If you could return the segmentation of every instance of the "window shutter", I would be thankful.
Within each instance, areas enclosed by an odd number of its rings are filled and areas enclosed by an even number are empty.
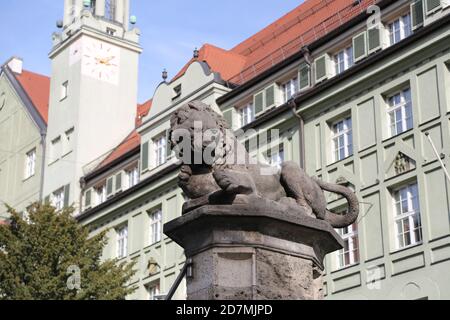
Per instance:
[[[265,108],[269,108],[275,105],[275,85],[273,85],[265,89]]]
[[[353,48],[354,60],[355,62],[359,61],[367,56],[366,33],[367,32],[362,32],[353,38]]]
[[[149,143],[147,142],[142,145],[141,158],[141,168],[143,172],[149,168]]]
[[[121,191],[122,189],[122,172],[121,172],[116,175],[115,185],[116,183],[116,191]]]
[[[441,3],[440,2],[442,1],[438,0],[425,0],[426,2],[426,10],[427,14],[431,13],[432,12],[439,7],[440,7]]]
[[[374,27],[376,28],[372,28],[367,31],[368,41],[368,50],[369,54],[381,49],[381,28],[379,27]]]
[[[232,118],[233,114],[233,112],[230,108],[230,110],[228,110],[224,112],[223,111],[223,116],[227,123],[229,124],[230,128],[232,128],[233,124]]]
[[[167,160],[171,157],[172,153],[172,150],[170,140],[170,130],[166,130],[165,134],[166,138],[166,160]]]
[[[323,55],[315,60],[314,62],[315,66],[315,81],[318,82],[319,82],[327,78],[328,73],[327,70],[327,59],[326,55]]]
[[[66,209],[69,205],[70,191],[70,184],[64,187],[64,206]]]
[[[412,26],[413,31],[423,25],[424,19],[424,13],[423,0],[419,0],[414,2],[411,4],[411,12]]]
[[[300,66],[299,74],[299,78],[300,90],[310,87],[310,66],[307,64],[305,63]]]
[[[256,116],[260,114],[264,111],[264,93],[262,92],[259,93],[254,96],[255,116],[256,114]]]
[[[87,190],[85,194],[85,209],[90,208],[91,206],[92,194],[92,190],[90,189],[91,190]]]
[[[107,179],[107,197],[110,197],[113,193],[113,177],[111,177]]]

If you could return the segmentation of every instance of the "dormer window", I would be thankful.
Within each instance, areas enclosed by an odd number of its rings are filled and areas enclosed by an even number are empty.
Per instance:
[[[354,63],[353,54],[353,50],[352,46],[350,46],[340,51],[336,54],[334,55],[335,69],[336,75],[337,75],[343,72],[351,67]]]
[[[412,34],[411,17],[411,16],[408,12],[408,14],[402,16],[398,18],[391,23],[389,24],[388,29],[389,31],[390,45],[393,45],[399,42]]]

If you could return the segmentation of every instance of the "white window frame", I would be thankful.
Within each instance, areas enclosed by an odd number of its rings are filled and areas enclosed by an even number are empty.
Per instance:
[[[341,50],[334,55],[333,59],[335,66],[335,74],[338,75],[342,73],[354,65],[353,50],[352,44],[344,49]]]
[[[413,31],[412,26],[412,18],[410,13],[409,12],[405,14],[404,14],[391,22],[391,23],[388,24],[389,40],[390,45],[393,45],[412,35]],[[396,23],[398,23],[398,30],[396,27]],[[396,37],[397,31],[398,33],[398,40]]]
[[[136,166],[132,168],[125,171],[126,173],[126,178],[127,188],[131,188],[136,185],[140,182],[139,170],[138,166]]]
[[[359,242],[358,227],[356,223],[345,228],[336,230],[342,238],[347,248],[345,247],[337,252],[337,268],[341,269],[360,263],[360,249]],[[346,262],[348,259],[348,263]]]
[[[253,102],[249,102],[249,103],[245,105],[238,110],[239,111],[240,123],[241,127],[243,127],[249,124],[255,120],[255,110]]]
[[[295,94],[299,92],[300,88],[299,87],[299,80],[298,76],[295,76],[287,81],[286,81],[281,84],[281,88],[283,96],[283,102],[285,103],[291,99]]]
[[[155,167],[157,167],[163,165],[167,160],[167,155],[166,153],[167,149],[166,145],[167,143],[165,134],[164,136],[160,136],[153,140],[155,163]]]
[[[94,188],[96,200],[96,204],[99,205],[103,203],[107,200],[107,186],[106,184],[107,183],[103,184]]]
[[[387,111],[388,121],[388,128],[389,136],[392,137],[399,135],[413,128],[413,124],[414,118],[412,107],[411,88],[407,88],[390,96],[387,99],[388,107]],[[397,111],[400,111],[401,116],[399,120],[397,117]],[[395,97],[399,97],[399,103],[395,103]],[[407,116],[409,109],[410,117]],[[409,97],[406,96],[406,92],[408,92]]]
[[[271,150],[267,153],[267,160],[270,165],[279,169],[281,169],[282,164],[285,160],[285,154],[284,145],[280,144],[278,147]]]
[[[36,148],[35,148],[26,153],[25,172],[25,179],[28,179],[34,176],[36,172]]]
[[[117,258],[121,259],[125,258],[128,254],[128,226],[124,226],[118,229],[117,230]]]
[[[150,229],[150,235],[149,239],[150,241],[150,245],[153,245],[158,243],[161,242],[162,238],[162,209],[158,209],[150,213],[150,226],[149,231]]]
[[[399,250],[422,243],[423,239],[420,209],[420,203],[418,187],[417,183],[414,183],[394,190],[392,196],[393,201],[394,223],[394,230],[396,249]],[[415,227],[415,219],[417,220],[419,226]],[[415,234],[417,229],[418,235]],[[407,226],[407,230],[405,230],[405,226]],[[398,229],[401,228],[401,233]],[[409,244],[405,243],[409,242]]]
[[[58,210],[62,210],[64,207],[64,200],[65,195],[64,188],[61,188],[56,191],[52,193],[52,205]]]
[[[158,283],[154,284],[152,284],[147,286],[148,299],[151,300],[158,300],[156,299],[160,294],[160,284]]]
[[[353,155],[353,138],[352,121],[352,117],[347,117],[333,123],[331,128],[332,134],[332,145],[333,161],[337,162],[347,158]],[[339,126],[342,122],[342,130],[339,130]],[[344,150],[344,154],[342,157],[340,150]],[[341,145],[341,138],[343,138],[343,145]]]

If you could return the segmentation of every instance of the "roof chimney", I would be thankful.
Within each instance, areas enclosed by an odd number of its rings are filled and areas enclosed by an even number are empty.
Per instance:
[[[17,57],[12,57],[8,63],[8,67],[12,70],[11,71],[17,74],[22,74],[23,68],[23,61],[22,59]]]

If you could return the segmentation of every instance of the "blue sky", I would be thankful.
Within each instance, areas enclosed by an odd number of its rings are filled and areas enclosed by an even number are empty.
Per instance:
[[[300,4],[302,0],[236,0],[224,1],[198,0],[194,1],[178,0],[131,0],[132,6],[131,10],[138,18],[137,26],[141,29],[141,44],[144,50],[140,60],[139,78],[139,102],[143,102],[152,96],[157,85],[161,80],[161,70],[166,67],[171,78],[192,56],[193,49],[205,43],[210,43],[226,49],[233,47]],[[64,0],[14,0],[2,4],[2,15],[0,31],[0,64],[14,55],[24,58],[24,69],[50,75],[50,62],[47,55],[51,47],[51,33],[56,31],[55,22],[62,17]]]

